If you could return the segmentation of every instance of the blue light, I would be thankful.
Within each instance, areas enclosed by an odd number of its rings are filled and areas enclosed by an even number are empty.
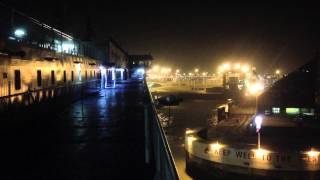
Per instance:
[[[14,32],[14,34],[16,37],[21,38],[25,36],[26,34],[25,30],[23,29],[16,29]]]
[[[145,72],[144,68],[140,68],[136,70],[138,71],[137,72],[141,74],[144,74]]]

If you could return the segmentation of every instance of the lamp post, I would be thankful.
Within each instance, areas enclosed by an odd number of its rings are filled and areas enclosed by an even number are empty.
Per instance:
[[[258,97],[259,93],[261,93],[263,89],[263,85],[260,83],[257,83],[253,84],[253,85],[249,87],[249,93],[255,96],[255,112],[257,115],[258,111]]]
[[[256,128],[256,132],[258,135],[258,148],[259,150],[261,146],[259,145],[261,144],[260,139],[260,131],[263,119],[262,116],[258,115],[257,115],[254,120],[255,122]]]

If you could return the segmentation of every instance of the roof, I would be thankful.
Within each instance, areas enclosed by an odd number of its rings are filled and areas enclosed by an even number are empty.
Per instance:
[[[146,61],[153,60],[153,56],[151,54],[147,54],[145,55],[129,55],[129,61]]]

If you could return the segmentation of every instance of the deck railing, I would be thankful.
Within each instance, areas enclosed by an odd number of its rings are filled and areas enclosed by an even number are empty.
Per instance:
[[[162,127],[160,123],[154,103],[152,95],[149,91],[145,80],[145,88],[147,96],[147,102],[145,106],[145,116],[146,138],[146,161],[154,165],[155,174],[154,179],[165,180],[178,180],[179,176],[176,168],[172,153],[169,146],[168,142]]]

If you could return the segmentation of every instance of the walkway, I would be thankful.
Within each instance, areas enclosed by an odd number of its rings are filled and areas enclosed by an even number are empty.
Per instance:
[[[5,127],[1,127],[1,152],[0,156],[2,167],[0,177],[3,179],[72,179],[80,180],[85,179],[125,179],[129,175],[130,179],[150,179],[151,172],[144,163],[144,115],[143,102],[145,94],[143,92],[143,84],[140,82],[125,82],[127,83],[117,85],[117,89],[109,89],[103,90],[97,95],[78,101],[63,111],[55,114],[45,114],[20,117],[24,123],[15,126]]]

